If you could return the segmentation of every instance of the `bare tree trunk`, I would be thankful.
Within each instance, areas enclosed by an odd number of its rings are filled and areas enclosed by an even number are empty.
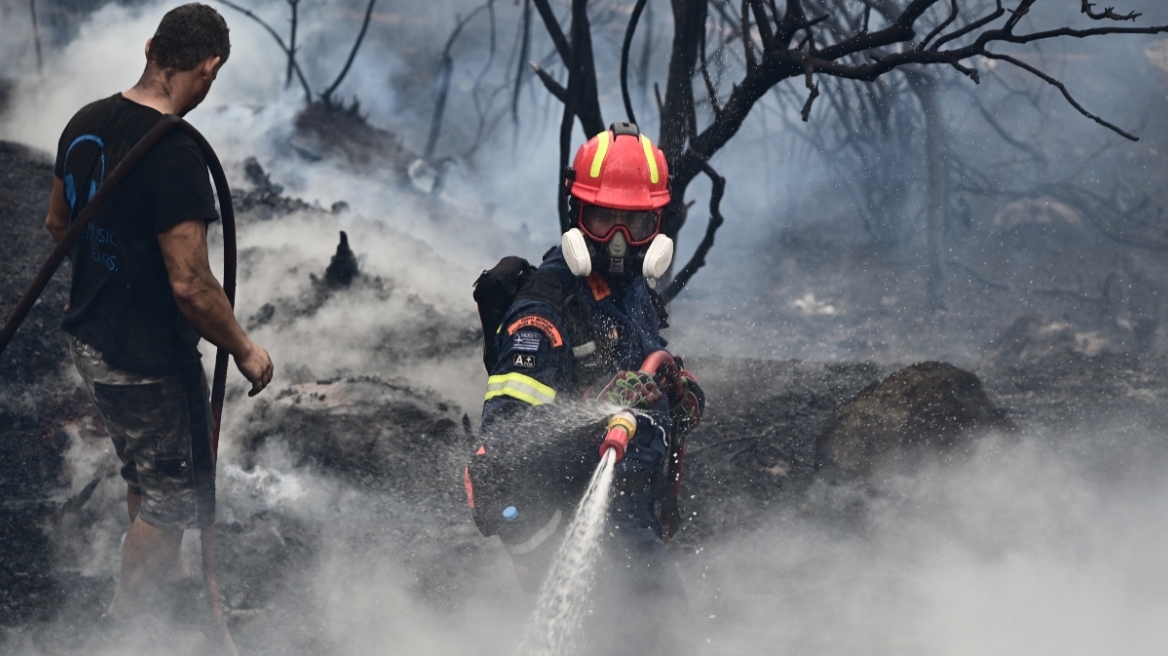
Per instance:
[[[585,139],[589,139],[605,129],[600,107],[589,20],[587,12],[588,0],[573,0],[572,9],[571,41],[572,69],[569,83],[575,94],[575,112],[580,120]]]
[[[670,163],[680,162],[686,152],[691,135],[696,134],[697,129],[693,96],[693,81],[700,43],[706,36],[707,3],[682,0],[672,0],[675,27],[660,127],[659,145]],[[685,193],[689,180],[675,177],[671,201],[664,214],[662,229],[667,236],[676,239],[686,220]],[[700,153],[705,157],[713,153]]]
[[[926,128],[927,205],[926,212],[926,243],[927,257],[926,304],[929,311],[943,310],[945,306],[940,289],[943,280],[943,235],[946,207],[946,172],[944,154],[944,129],[937,89],[936,77],[928,74],[914,72],[907,75],[911,85],[921,102]]]

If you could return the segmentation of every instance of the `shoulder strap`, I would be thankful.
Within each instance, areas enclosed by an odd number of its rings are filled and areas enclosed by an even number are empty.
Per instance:
[[[562,311],[567,294],[556,275],[536,269],[525,279],[516,296],[516,300],[527,299],[543,302],[553,306],[558,310]]]
[[[663,296],[652,287],[647,287],[652,304],[658,318],[660,328],[664,329],[669,327],[668,320],[668,315],[667,304]]]
[[[574,388],[593,383],[595,378],[606,369],[605,353],[599,347],[591,307],[581,296],[578,287],[570,284],[575,279],[567,280],[549,272],[536,270],[525,283],[517,298],[527,298],[544,302],[556,308],[564,323],[572,346],[573,364],[572,378]]]
[[[474,299],[478,307],[484,343],[483,356],[484,365],[489,374],[497,360],[496,334],[506,313],[518,294],[535,272],[535,268],[522,258],[510,256],[504,258],[491,269],[483,272],[474,284]]]

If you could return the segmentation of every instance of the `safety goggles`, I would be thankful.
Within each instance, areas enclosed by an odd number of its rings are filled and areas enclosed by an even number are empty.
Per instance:
[[[660,211],[622,210],[593,205],[584,205],[581,210],[580,227],[587,236],[600,243],[608,243],[618,230],[624,232],[626,239],[630,245],[637,246],[650,242],[659,232],[661,217]]]

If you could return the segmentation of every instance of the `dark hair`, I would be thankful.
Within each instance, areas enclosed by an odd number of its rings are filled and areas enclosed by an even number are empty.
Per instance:
[[[224,19],[214,8],[198,3],[189,3],[170,10],[162,19],[151,42],[149,60],[160,68],[184,71],[193,69],[209,57],[218,56],[225,63],[230,53],[229,29]]]

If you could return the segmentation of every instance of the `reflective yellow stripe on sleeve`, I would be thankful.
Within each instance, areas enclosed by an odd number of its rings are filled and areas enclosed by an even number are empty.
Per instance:
[[[554,402],[556,395],[555,390],[526,375],[512,372],[505,374],[491,376],[488,381],[488,385],[485,400],[489,400],[498,396],[509,396],[535,406]]]

